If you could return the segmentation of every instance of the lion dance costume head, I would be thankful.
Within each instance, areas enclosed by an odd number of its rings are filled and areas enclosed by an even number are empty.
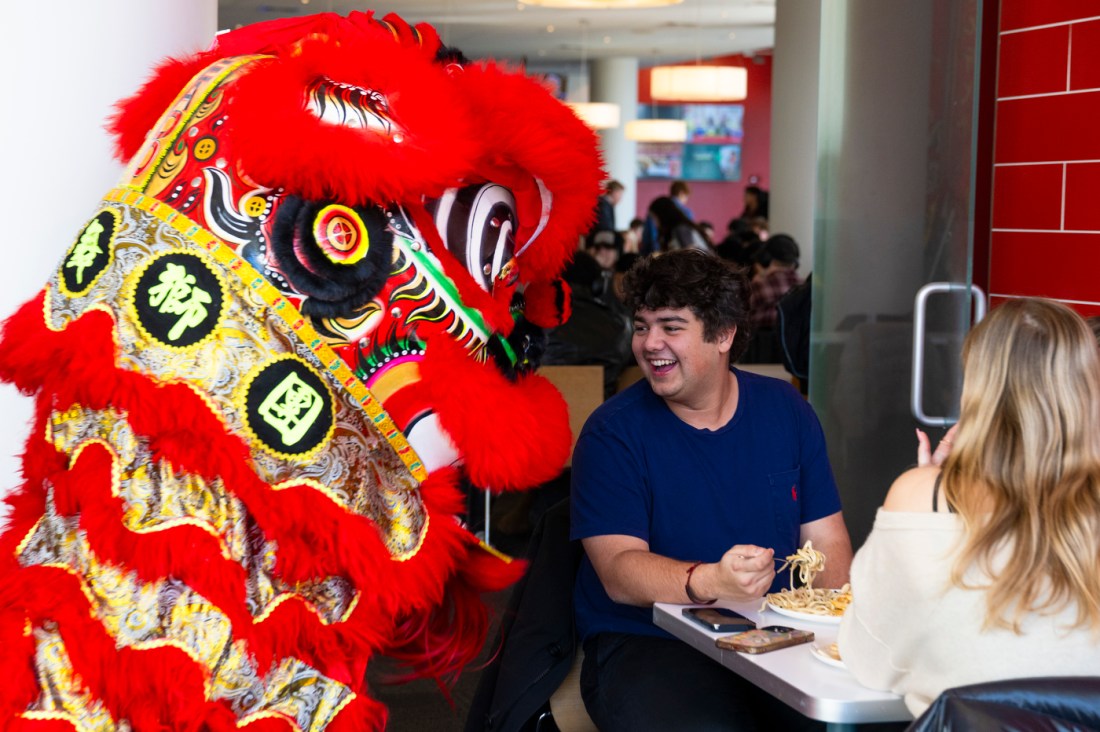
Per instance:
[[[450,679],[481,650],[488,621],[480,593],[505,588],[524,568],[487,549],[455,517],[465,509],[459,481],[494,490],[531,488],[557,474],[571,444],[565,403],[549,383],[533,373],[541,330],[566,317],[566,295],[555,279],[590,220],[601,174],[594,135],[536,81],[491,64],[472,64],[442,46],[432,28],[357,12],[266,23],[223,34],[209,51],[163,63],[110,123],[126,172],[75,238],[43,291],[7,321],[0,346],[0,375],[36,399],[34,423],[23,453],[23,483],[10,495],[11,517],[0,543],[0,727],[92,730],[379,729],[387,717],[363,680],[370,657],[383,654],[403,661],[411,676]]]

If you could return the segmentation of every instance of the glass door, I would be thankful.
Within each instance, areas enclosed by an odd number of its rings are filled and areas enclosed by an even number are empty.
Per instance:
[[[893,479],[916,461],[915,427],[920,426],[936,441],[957,416],[961,373],[959,360],[962,340],[975,316],[972,282],[978,80],[982,16],[980,0],[933,0],[929,2],[884,2],[880,0],[823,0],[818,129],[818,159],[815,225],[813,316],[809,397],[823,424],[854,545],[861,545]],[[922,426],[914,415],[914,408],[931,426]],[[927,308],[915,314],[917,296]]]

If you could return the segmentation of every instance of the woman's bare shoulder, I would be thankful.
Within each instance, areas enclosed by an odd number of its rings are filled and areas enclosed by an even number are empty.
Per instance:
[[[886,497],[883,507],[886,511],[905,512],[933,512],[933,492],[936,479],[940,471],[939,467],[927,466],[910,469],[897,478],[892,485]],[[940,504],[945,502],[940,495]]]

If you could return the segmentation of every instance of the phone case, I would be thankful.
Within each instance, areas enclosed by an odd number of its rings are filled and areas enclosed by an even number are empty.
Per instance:
[[[711,630],[718,632],[738,632],[751,629],[756,626],[755,622],[730,610],[731,615],[724,615],[716,608],[685,608],[683,612],[684,616]]]
[[[791,646],[809,642],[814,639],[814,632],[794,629],[784,632],[779,632],[760,629],[756,629],[716,639],[716,645],[721,648],[751,654],[763,653]]]

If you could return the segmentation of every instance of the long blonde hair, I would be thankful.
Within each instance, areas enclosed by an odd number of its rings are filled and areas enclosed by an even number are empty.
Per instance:
[[[1095,338],[1082,318],[1064,305],[1040,299],[1012,300],[996,308],[968,335],[963,348],[964,380],[958,433],[943,469],[944,495],[965,522],[966,534],[951,580],[959,587],[974,587],[962,578],[975,565],[988,577],[986,626],[1007,627],[1019,632],[1021,618],[1030,613],[1054,613],[1076,605],[1076,627],[1088,627],[1100,633],[1100,356]]]

